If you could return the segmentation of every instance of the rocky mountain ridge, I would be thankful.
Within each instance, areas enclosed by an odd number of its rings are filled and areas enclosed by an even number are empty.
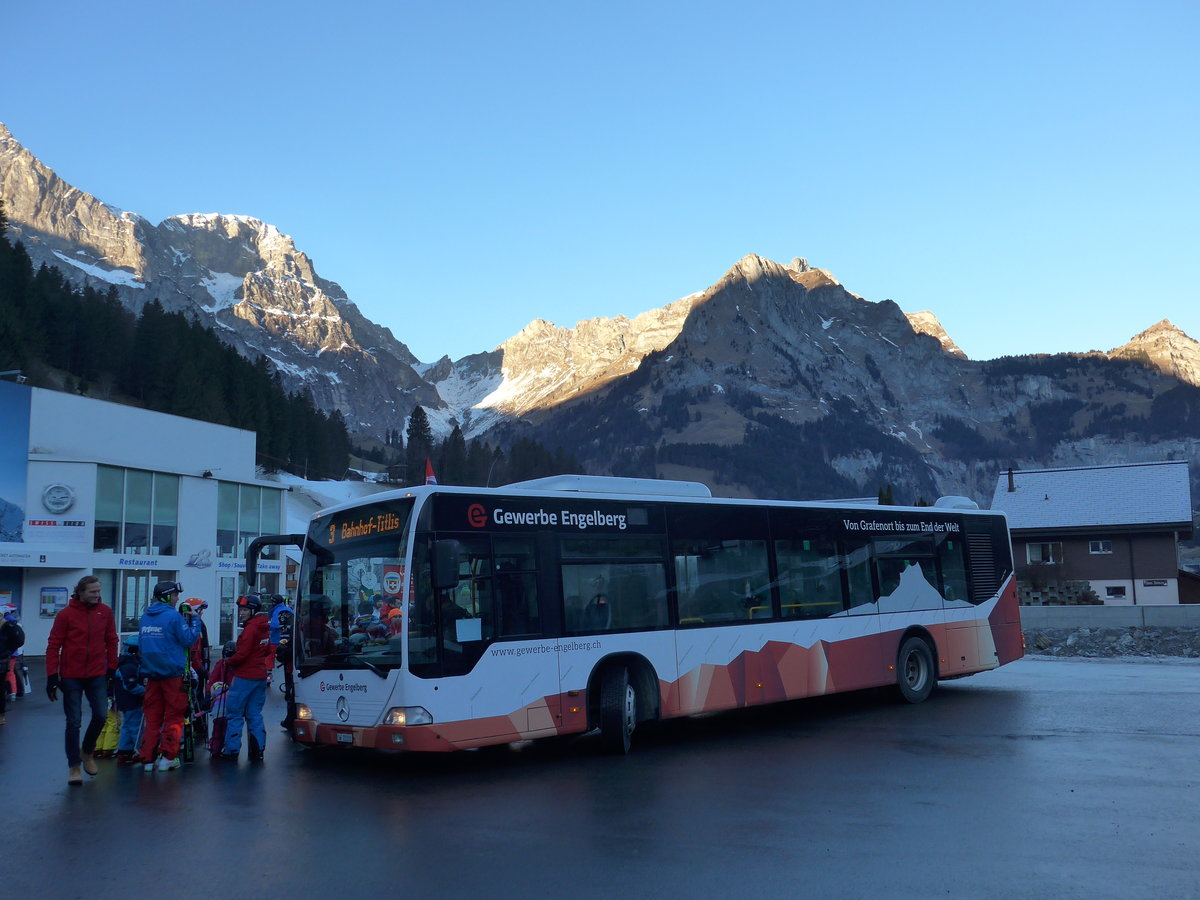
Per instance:
[[[34,262],[56,266],[73,282],[103,289],[113,285],[123,303],[136,313],[150,300],[158,300],[168,312],[183,312],[216,331],[248,359],[266,355],[291,390],[309,389],[320,407],[341,409],[351,429],[373,433],[401,425],[415,403],[442,405],[435,390],[412,369],[417,359],[388,330],[366,319],[335,282],[319,277],[310,259],[275,227],[246,216],[199,214],[172,216],[155,226],[135,213],[119,210],[63,181],[33,156],[0,123],[0,194],[5,200],[12,237],[22,241]]]
[[[538,319],[490,352],[420,364],[392,333],[366,319],[335,282],[319,277],[311,260],[275,227],[245,216],[191,214],[171,217],[157,226],[69,186],[33,157],[0,124],[0,186],[14,234],[33,257],[93,286],[113,285],[131,310],[153,298],[214,328],[247,357],[267,356],[291,389],[309,389],[320,406],[340,409],[352,430],[377,436],[402,427],[414,403],[423,405],[438,436],[460,423],[465,434],[503,442],[527,435],[577,454],[593,472],[696,478],[727,494],[811,497],[860,495],[892,483],[909,499],[959,492],[987,502],[997,467],[1113,462],[1171,455],[1196,459],[1198,432],[1188,417],[1200,383],[1200,344],[1164,320],[1111,352],[969,361],[929,311],[907,314],[891,301],[870,302],[846,290],[833,275],[798,258],[785,265],[750,253],[706,290],[633,317],[594,318],[566,329]]]

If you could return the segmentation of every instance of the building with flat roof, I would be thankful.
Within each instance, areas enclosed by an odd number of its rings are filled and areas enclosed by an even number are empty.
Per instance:
[[[203,616],[212,644],[234,638],[236,598],[246,591],[244,550],[259,535],[280,533],[284,527],[284,487],[255,477],[256,436],[253,432],[0,380],[0,601],[18,606],[27,637],[26,654],[42,654],[55,613],[64,606],[80,577],[93,573],[101,579],[104,601],[114,608],[120,633],[135,632],[154,585],[161,580],[181,581],[185,597],[198,597],[209,605]],[[284,563],[278,556],[261,560],[258,591],[279,592]]]
[[[1156,462],[1030,470],[1011,470],[999,476],[990,508],[1007,513],[1018,576],[1026,585],[1086,582],[1104,604],[1138,605],[1180,603],[1179,541],[1190,539],[1194,523],[1187,461]]]

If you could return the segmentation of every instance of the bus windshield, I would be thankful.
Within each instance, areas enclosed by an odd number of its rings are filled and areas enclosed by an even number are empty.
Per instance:
[[[325,667],[368,668],[380,673],[401,665],[404,634],[404,608],[405,554],[414,500],[407,499],[374,505],[370,504],[316,518],[310,528],[301,570],[296,645],[297,662],[302,672]]]

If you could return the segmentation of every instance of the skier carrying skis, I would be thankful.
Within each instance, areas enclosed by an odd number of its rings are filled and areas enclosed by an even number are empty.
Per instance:
[[[145,676],[147,680],[143,703],[144,726],[140,755],[146,772],[155,771],[155,754],[161,750],[157,763],[158,771],[165,772],[181,767],[179,756],[188,697],[183,680],[186,673],[189,677],[188,652],[200,635],[199,617],[191,613],[181,614],[174,607],[182,588],[179,582],[158,582],[153,591],[153,600],[141,618],[139,651]]]

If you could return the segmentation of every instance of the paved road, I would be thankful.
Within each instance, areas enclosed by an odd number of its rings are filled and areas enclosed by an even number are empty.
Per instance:
[[[1200,664],[1026,659],[1002,670],[944,684],[928,703],[910,708],[869,693],[672,723],[641,731],[629,758],[600,757],[588,738],[434,757],[303,752],[273,736],[264,766],[199,763],[174,773],[147,775],[103,762],[100,775],[79,789],[66,787],[59,710],[39,693],[10,705],[9,724],[0,728],[0,790],[11,827],[2,845],[5,894],[14,897],[408,897],[738,897],[1200,898]]]

